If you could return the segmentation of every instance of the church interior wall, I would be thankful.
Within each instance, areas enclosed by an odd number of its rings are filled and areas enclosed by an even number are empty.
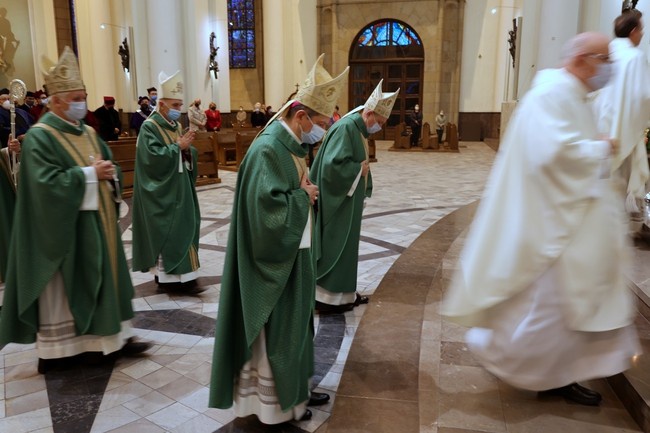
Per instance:
[[[0,87],[7,87],[10,81],[17,78],[25,82],[27,88],[34,88],[36,84],[33,57],[29,7],[28,3],[24,1],[6,0],[0,0],[0,37],[4,38],[5,51],[0,50]]]
[[[458,69],[458,64],[449,65],[449,71],[444,70],[441,61],[456,61],[455,57],[443,57],[443,53],[458,52],[453,40],[443,41],[442,32],[441,11],[446,2],[435,0],[409,1],[397,1],[389,0],[372,2],[353,0],[320,0],[318,4],[320,18],[319,25],[319,51],[326,53],[325,66],[336,73],[348,65],[350,48],[356,35],[371,22],[385,18],[401,20],[413,28],[421,38],[425,53],[424,64],[424,77],[421,107],[424,121],[433,124],[437,113],[442,108],[456,119],[457,113],[451,113],[449,107],[441,107],[441,101],[445,98],[442,93],[451,91],[455,77],[451,71]],[[348,95],[346,90],[340,100],[341,111],[345,112],[353,108],[349,106]],[[456,22],[450,22],[452,32],[457,32],[461,30]],[[442,71],[448,72],[445,76]]]
[[[607,0],[320,0],[256,0],[256,67],[251,69],[230,69],[228,63],[226,2],[218,0],[75,0],[77,38],[80,63],[89,94],[89,108],[101,106],[103,95],[115,95],[118,107],[129,113],[136,109],[136,97],[158,83],[158,73],[162,70],[169,74],[183,68],[188,84],[185,109],[194,98],[201,97],[204,106],[214,100],[222,112],[227,113],[242,106],[249,111],[255,102],[263,102],[277,109],[302,80],[319,54],[325,52],[325,67],[336,75],[348,65],[350,48],[356,35],[371,22],[386,18],[403,21],[413,28],[421,38],[425,51],[421,106],[425,122],[433,123],[439,109],[445,110],[452,122],[458,122],[462,137],[465,122],[479,124],[481,137],[498,136],[501,103],[524,94],[538,69],[558,66],[562,44],[576,32],[593,30],[612,35],[612,21],[620,12],[622,2]],[[0,0],[0,8],[4,7],[20,45],[16,52],[17,77],[25,81],[31,90],[41,87],[40,60],[42,54],[54,60],[65,46],[72,44],[69,0]],[[520,16],[523,21],[518,46],[520,59],[517,73],[511,69],[506,33],[512,28],[512,19]],[[209,54],[208,38],[211,31],[216,31],[220,72],[217,80],[206,70]],[[130,35],[132,62],[130,72],[123,71],[117,50],[124,37]],[[637,8],[650,17],[650,2],[639,1]],[[339,102],[343,112],[350,109],[347,90]],[[647,37],[640,47],[650,53]],[[0,75],[0,81],[14,78]],[[104,29],[99,28],[102,23],[110,24]],[[519,85],[515,90],[515,74]]]

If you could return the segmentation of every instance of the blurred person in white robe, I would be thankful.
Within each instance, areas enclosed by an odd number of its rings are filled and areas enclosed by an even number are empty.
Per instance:
[[[514,387],[536,391],[543,395],[558,395],[580,404],[597,405],[603,400],[600,394],[582,386],[576,382],[614,375],[628,368],[633,356],[641,352],[633,322],[635,307],[624,276],[627,248],[622,203],[615,191],[608,167],[617,150],[617,141],[598,136],[595,117],[588,101],[588,94],[604,86],[611,76],[607,36],[597,33],[583,33],[570,40],[563,50],[563,68],[539,71],[527,96],[522,99],[508,127],[475,219],[470,229],[457,271],[443,301],[442,314],[450,320],[471,328],[465,336],[469,349],[486,369]]]
[[[643,223],[643,199],[646,194],[646,183],[649,177],[647,154],[645,143],[644,131],[650,120],[650,68],[646,54],[638,47],[644,35],[642,15],[640,11],[633,9],[625,12],[614,20],[614,33],[616,37],[609,43],[610,55],[613,62],[613,76],[609,83],[599,92],[594,105],[598,120],[598,128],[600,132],[619,141],[620,148],[617,154],[613,156],[611,168],[616,188],[625,204],[625,209],[629,215],[630,231],[636,233]]]

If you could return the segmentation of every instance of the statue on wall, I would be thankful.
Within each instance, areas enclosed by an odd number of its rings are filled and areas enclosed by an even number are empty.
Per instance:
[[[130,54],[128,45],[127,38],[125,37],[122,43],[119,47],[118,52],[121,58],[121,63],[124,70],[128,72],[129,71],[130,59]]]
[[[622,13],[628,10],[635,10],[638,2],[638,0],[624,0],[622,6]]]
[[[515,66],[516,44],[517,26],[516,19],[513,19],[513,29],[508,32],[509,36],[508,40],[509,46],[509,52],[512,58],[512,63],[513,69]]]
[[[217,54],[219,47],[215,48],[214,41],[216,38],[215,32],[211,32],[210,37],[210,48],[209,67],[209,71],[213,72],[215,79],[218,79],[218,75],[219,69],[217,59]]]
[[[0,70],[6,73],[11,74],[15,69],[14,62],[14,58],[19,45],[20,41],[16,39],[11,26],[11,22],[6,18],[7,12],[7,8],[0,8]]]

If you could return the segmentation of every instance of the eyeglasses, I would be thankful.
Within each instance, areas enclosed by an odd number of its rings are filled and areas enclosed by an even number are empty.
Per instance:
[[[601,61],[605,63],[612,63],[612,61],[608,55],[597,53],[588,53],[583,56],[593,58]]]

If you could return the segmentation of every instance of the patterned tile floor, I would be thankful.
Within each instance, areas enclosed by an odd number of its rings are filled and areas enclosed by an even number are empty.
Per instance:
[[[36,354],[33,345],[9,345],[0,350],[0,432],[98,432],[252,432],[269,430],[250,419],[235,420],[231,410],[207,409],[207,401],[214,323],[218,307],[221,272],[225,253],[236,174],[223,171],[221,184],[201,188],[199,193],[202,215],[200,255],[200,282],[209,289],[198,296],[174,296],[158,293],[149,274],[132,273],[136,296],[133,303],[137,315],[133,322],[139,336],[156,344],[147,357],[135,359],[121,359],[113,364],[55,371],[43,376],[36,373]],[[372,165],[375,191],[364,212],[358,280],[358,291],[371,296],[387,271],[404,250],[424,231],[447,214],[479,198],[495,154],[484,143],[464,143],[459,154],[445,153],[400,153],[387,151],[388,142],[378,144],[378,162]],[[344,315],[316,317],[316,375],[314,379],[318,390],[331,392],[334,401],[349,350],[366,307],[362,306]],[[332,403],[313,409],[312,421],[285,425],[272,431],[301,432],[322,431],[333,407]],[[128,205],[122,208],[123,238],[128,259],[131,251]],[[448,344],[444,353],[462,353],[463,348]]]

